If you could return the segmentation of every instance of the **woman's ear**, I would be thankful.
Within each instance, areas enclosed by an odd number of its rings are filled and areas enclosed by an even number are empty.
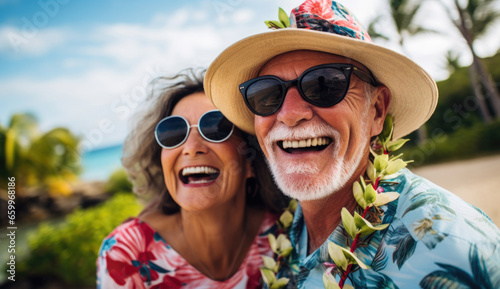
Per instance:
[[[372,107],[374,110],[373,120],[370,133],[372,137],[378,135],[382,131],[384,122],[388,111],[391,99],[391,94],[389,89],[385,86],[380,86],[376,87],[373,91],[372,96]]]

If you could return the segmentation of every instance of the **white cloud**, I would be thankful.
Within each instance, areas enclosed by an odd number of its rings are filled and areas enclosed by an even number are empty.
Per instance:
[[[114,134],[106,135],[101,144],[117,141],[124,137],[128,117],[135,111],[137,104],[145,98],[150,80],[159,75],[172,75],[187,67],[206,67],[219,51],[238,39],[240,31],[231,26],[222,31],[213,24],[209,25],[202,21],[206,16],[199,13],[195,18],[200,20],[184,20],[185,11],[179,11],[172,16],[178,20],[175,25],[161,19],[165,16],[158,16],[149,24],[142,25],[118,24],[96,28],[85,33],[71,32],[79,35],[82,46],[74,51],[71,57],[60,60],[62,67],[77,71],[70,74],[60,74],[42,79],[37,76],[16,76],[0,79],[0,97],[15,97],[15,103],[6,103],[10,111],[5,112],[5,106],[2,112],[10,115],[15,111],[21,111],[31,108],[40,116],[41,127],[48,128],[57,125],[64,125],[83,137],[99,128],[100,122],[104,119],[110,119],[116,127]],[[244,12],[239,15],[245,16],[249,12]],[[46,35],[45,31],[40,31],[41,35]],[[80,68],[84,69],[79,73]]]
[[[239,9],[234,13],[232,15],[232,21],[235,23],[241,24],[250,23],[251,20],[255,18],[255,14],[253,10],[247,9]]]
[[[28,30],[24,28],[21,29],[13,26],[4,26],[0,28],[0,53],[4,53],[7,55],[19,57],[24,55],[37,56],[48,53],[51,50],[62,45],[69,40],[71,35],[67,29],[55,28],[40,29],[36,28]]]

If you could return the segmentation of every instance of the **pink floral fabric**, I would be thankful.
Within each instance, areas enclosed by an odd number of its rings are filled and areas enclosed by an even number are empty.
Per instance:
[[[268,213],[266,214],[259,231],[238,271],[230,279],[223,281],[213,281],[193,267],[181,256],[156,232],[147,224],[136,218],[121,225],[106,237],[102,243],[97,262],[97,288],[107,289],[112,288],[151,288],[158,289],[167,288],[171,289],[184,288],[261,288],[259,267],[263,266],[261,255],[273,256],[268,242],[267,235],[277,229],[275,222],[279,216]]]
[[[362,40],[369,42],[373,42],[365,29],[352,13],[339,3],[331,0],[307,0],[292,11],[290,15],[291,25],[292,28],[306,29],[315,30],[332,33]]]

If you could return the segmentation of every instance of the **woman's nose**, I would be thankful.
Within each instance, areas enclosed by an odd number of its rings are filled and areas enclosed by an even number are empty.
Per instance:
[[[194,157],[198,154],[208,153],[208,148],[206,145],[206,141],[202,136],[198,130],[198,125],[191,125],[190,127],[190,131],[184,144],[183,145],[183,153]]]

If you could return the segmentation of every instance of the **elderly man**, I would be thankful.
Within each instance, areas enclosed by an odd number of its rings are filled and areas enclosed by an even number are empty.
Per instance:
[[[331,262],[327,252],[329,241],[344,246],[349,243],[346,231],[341,221],[341,208],[353,213],[358,205],[353,194],[353,183],[364,176],[369,162],[371,140],[383,130],[385,115],[390,114],[394,120],[393,140],[407,135],[423,124],[433,114],[438,98],[436,84],[424,70],[407,58],[395,52],[372,43],[368,34],[352,14],[339,3],[323,0],[308,0],[291,12],[290,27],[248,37],[234,44],[221,53],[208,69],[205,80],[205,90],[215,105],[236,125],[245,131],[256,135],[270,166],[276,182],[285,194],[300,201],[291,227],[290,238],[299,264],[296,277],[283,267],[278,276],[287,275],[291,280],[287,285],[302,288],[323,288],[324,262]],[[500,288],[500,232],[485,214],[452,194],[403,168],[399,175],[382,185],[380,191],[394,191],[400,193],[400,198],[380,207],[380,221],[388,227],[364,238],[356,250],[359,260],[371,267],[363,270],[355,266],[341,282],[359,288]],[[288,20],[282,19],[276,26],[287,26]]]

